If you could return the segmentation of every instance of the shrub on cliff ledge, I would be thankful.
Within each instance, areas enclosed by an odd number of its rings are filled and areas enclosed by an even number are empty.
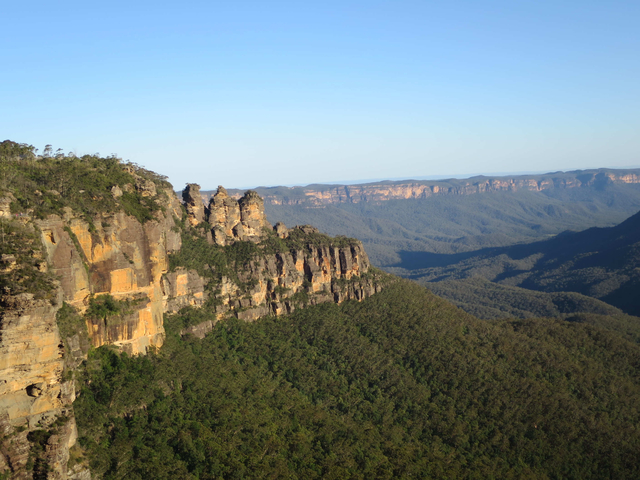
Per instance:
[[[34,295],[35,299],[52,298],[55,285],[53,276],[47,271],[40,241],[33,230],[17,221],[12,220],[0,219],[0,294],[16,295],[27,292]]]
[[[111,323],[121,320],[127,315],[133,313],[133,306],[145,300],[141,298],[136,299],[118,300],[109,294],[105,294],[95,297],[91,297],[89,301],[89,307],[85,313],[85,317],[91,319],[100,320]]]

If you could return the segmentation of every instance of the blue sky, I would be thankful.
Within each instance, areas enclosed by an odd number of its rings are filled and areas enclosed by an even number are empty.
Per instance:
[[[0,37],[0,136],[42,148],[47,144],[78,153],[115,154],[168,176],[178,190],[187,182],[199,182],[204,188],[313,183],[370,179],[524,171],[548,171],[602,167],[640,166],[640,1],[355,1],[291,2],[218,1],[5,2]]]

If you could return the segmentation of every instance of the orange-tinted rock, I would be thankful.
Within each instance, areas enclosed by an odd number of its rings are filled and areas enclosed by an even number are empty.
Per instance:
[[[86,309],[89,297],[109,293],[117,299],[146,298],[137,304],[135,312],[122,324],[101,327],[91,326],[90,337],[94,346],[113,343],[133,354],[144,353],[149,346],[161,346],[164,338],[163,316],[164,302],[161,278],[168,268],[168,253],[180,248],[180,234],[174,230],[173,214],[178,213],[174,210],[165,215],[141,225],[136,219],[121,212],[105,218],[91,226],[82,219],[76,218],[70,213],[64,218],[53,216],[37,222],[52,270],[60,279],[65,301],[82,312]]]
[[[370,267],[369,261],[360,241],[353,240],[350,245],[341,247],[333,246],[315,246],[311,244],[304,250],[265,255],[254,259],[235,272],[240,280],[252,286],[243,288],[225,276],[216,286],[217,307],[211,319],[183,330],[182,334],[191,334],[201,338],[212,329],[216,322],[231,315],[246,321],[252,321],[264,315],[280,315],[290,313],[303,304],[298,294],[303,294],[310,305],[328,302],[340,303],[349,299],[361,300],[379,291],[381,287],[375,279],[366,275]],[[184,306],[189,305],[197,306],[202,304],[203,281],[195,271],[178,271],[165,276],[165,290],[173,312]],[[317,229],[307,226],[296,228],[311,233],[317,233]]]
[[[200,186],[197,184],[187,184],[182,193],[183,200],[187,213],[189,223],[193,226],[197,225],[205,219],[205,211],[203,201],[200,192]]]
[[[229,197],[225,188],[219,185],[217,192],[211,199],[209,203],[207,220],[212,226],[212,240],[219,245],[226,245],[239,240],[257,242],[264,236],[264,228],[272,229],[266,218],[263,200],[256,192],[250,190],[246,192],[244,196],[238,200]]]

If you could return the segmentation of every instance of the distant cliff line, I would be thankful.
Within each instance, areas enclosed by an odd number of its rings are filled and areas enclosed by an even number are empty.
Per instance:
[[[378,203],[389,200],[408,199],[424,199],[437,195],[468,195],[480,193],[523,190],[528,191],[541,191],[558,188],[575,188],[588,187],[603,188],[609,184],[640,184],[640,169],[603,169],[598,169],[557,172],[536,175],[502,176],[489,177],[485,176],[477,176],[466,179],[387,181],[354,185],[329,185],[317,184],[300,187],[259,187],[254,189],[263,199],[265,204],[278,205],[296,205],[321,206],[334,204],[367,202]],[[244,190],[228,189],[229,196],[237,199],[243,195]],[[217,191],[201,191],[203,201],[207,202]]]

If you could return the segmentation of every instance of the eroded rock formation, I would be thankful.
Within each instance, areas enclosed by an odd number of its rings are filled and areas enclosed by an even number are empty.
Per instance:
[[[212,292],[206,290],[207,279],[203,279],[194,271],[182,272],[165,276],[172,279],[169,309],[175,311],[186,305],[200,306],[212,296],[216,316],[203,324],[192,326],[183,332],[202,337],[213,328],[214,323],[231,315],[243,320],[251,321],[266,315],[279,315],[289,313],[302,306],[330,302],[340,303],[346,300],[361,300],[379,291],[381,286],[370,272],[369,260],[360,242],[352,239],[349,244],[340,246],[307,244],[303,249],[263,255],[253,259],[246,265],[236,271],[239,282],[223,276]]]
[[[200,186],[197,184],[187,184],[182,193],[183,200],[187,213],[188,222],[193,226],[197,225],[205,219],[205,212],[204,207],[200,193]]]
[[[219,186],[215,195],[211,198],[205,214],[205,218],[211,226],[212,239],[216,244],[224,246],[237,241],[246,241],[257,242],[264,237],[264,228],[271,229],[264,212],[264,204],[262,199],[255,191],[249,190],[238,200],[230,197],[224,187]],[[203,200],[199,196],[201,205]]]
[[[27,437],[31,431],[51,428],[58,418],[66,418],[46,440],[45,454],[49,472],[48,478],[66,478],[66,467],[69,456],[69,448],[76,442],[77,432],[71,406],[75,396],[73,382],[62,380],[63,364],[61,341],[56,323],[56,313],[62,301],[62,293],[59,289],[54,299],[35,299],[33,294],[3,295],[0,299],[2,310],[0,317],[0,435],[9,440],[0,443],[0,472],[8,469],[15,472],[14,479],[31,478],[26,467],[30,457],[30,443]]]
[[[86,309],[89,297],[109,294],[118,300],[131,299],[137,301],[135,311],[127,316],[124,320],[113,324],[95,321],[88,326],[92,344],[97,347],[106,344],[113,344],[132,354],[144,353],[149,346],[161,346],[164,338],[163,315],[164,303],[161,277],[168,269],[168,254],[180,248],[180,236],[175,227],[173,216],[180,213],[178,205],[174,201],[167,213],[143,225],[134,218],[121,213],[114,214],[90,225],[84,219],[76,218],[71,211],[63,218],[55,216],[36,222],[40,230],[52,271],[59,277],[65,301],[82,312]]]

